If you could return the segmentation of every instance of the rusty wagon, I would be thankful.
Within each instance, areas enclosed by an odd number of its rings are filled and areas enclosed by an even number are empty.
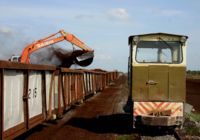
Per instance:
[[[117,71],[110,72],[104,71],[92,70],[88,70],[84,69],[80,70],[71,69],[53,66],[27,64],[17,63],[6,61],[0,61],[0,139],[13,139],[31,129],[37,125],[42,123],[47,120],[54,119],[62,116],[64,112],[70,108],[73,105],[77,103],[81,103],[89,96],[93,95],[107,87],[111,81],[115,80],[118,76]]]

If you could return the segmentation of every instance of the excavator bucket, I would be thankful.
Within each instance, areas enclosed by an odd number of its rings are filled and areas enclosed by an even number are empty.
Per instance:
[[[93,62],[94,55],[94,51],[92,51],[90,52],[84,53],[76,57],[75,58],[75,63],[83,67],[85,67],[89,65]]]

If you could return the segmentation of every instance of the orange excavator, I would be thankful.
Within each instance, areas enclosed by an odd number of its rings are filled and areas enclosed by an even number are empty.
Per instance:
[[[30,55],[34,52],[40,49],[48,46],[62,41],[65,40],[76,46],[80,48],[81,50],[76,51],[76,52],[73,58],[74,63],[79,65],[82,66],[87,66],[91,64],[93,60],[94,55],[94,51],[90,48],[84,43],[75,36],[74,35],[64,31],[65,30],[61,30],[56,33],[49,36],[40,40],[34,42],[26,46],[23,51],[21,55],[22,56],[12,56],[10,60],[11,61],[30,64]]]

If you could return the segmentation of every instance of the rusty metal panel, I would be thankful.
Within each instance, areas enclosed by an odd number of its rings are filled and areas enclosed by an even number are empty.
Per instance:
[[[82,80],[83,74],[78,74],[77,77],[78,75],[77,80],[77,87],[78,97],[78,101],[79,101],[83,100],[84,96],[83,95],[83,78]]]
[[[104,86],[104,74],[101,74],[101,84],[100,82],[101,86],[100,90],[103,90]]]
[[[17,62],[4,61],[0,60],[0,68],[9,69],[13,69],[17,70],[15,69],[28,70],[54,70],[52,71],[56,70],[56,66],[48,65],[42,65],[32,64],[16,63]]]
[[[85,92],[84,79],[84,74],[81,75],[82,87],[81,91],[82,93],[82,99],[85,99]]]
[[[53,97],[54,103],[53,105],[56,110],[58,107],[58,75],[55,75],[54,80],[53,88],[54,86],[53,91],[53,93],[54,97],[53,95],[54,99]]]
[[[96,74],[94,77],[95,83],[94,81],[95,85],[96,88],[95,89],[97,93],[100,89],[100,86],[101,80],[99,76],[99,74]]]
[[[63,99],[64,103],[64,107],[66,108],[68,105],[68,77],[67,73],[64,73],[63,78],[63,97],[64,101]]]
[[[157,66],[158,65],[153,66],[155,65],[150,65],[149,68],[149,77],[148,81],[151,82],[153,82],[153,84],[149,83],[148,85],[149,89],[149,100],[152,100],[165,101],[169,99],[168,78],[168,70],[169,66],[165,65],[161,65]]]
[[[177,67],[179,66],[173,66],[169,67],[169,100],[176,101],[185,101],[186,95],[186,67],[181,66]]]
[[[75,85],[74,76],[72,73],[70,76],[70,95],[71,101],[70,99],[70,104],[73,104],[74,102],[75,89]]]
[[[78,74],[76,75],[77,79],[76,81],[77,91],[77,99],[79,102],[81,94],[80,91],[81,86],[80,75]]]
[[[66,107],[66,105],[64,105],[64,98],[63,94],[64,96],[63,89],[63,81],[64,83],[63,79],[63,75],[61,72],[58,76],[58,115],[61,116],[63,112],[63,109],[67,108]]]
[[[91,92],[91,74],[89,72],[87,75],[88,88],[88,94],[92,93]]]
[[[76,80],[77,76],[76,74],[73,74],[73,82],[74,92],[73,97],[74,95],[74,102],[76,102],[77,98],[77,78]]]
[[[90,85],[91,89],[91,93],[94,93],[94,88],[93,77],[93,73],[90,73],[90,82],[91,84]]]
[[[88,92],[87,79],[87,73],[84,73],[83,77],[84,83],[84,95],[85,97]]]
[[[96,92],[100,90],[100,86],[101,80],[98,74],[96,75],[95,76],[95,80]]]
[[[53,110],[56,108],[52,105],[54,105],[54,94],[52,94],[52,92],[50,96],[50,89],[52,85],[52,89],[53,88],[53,84],[51,85],[53,73],[54,72],[46,71],[45,72],[45,79],[46,83],[45,81],[46,85],[45,84],[46,88],[46,110],[48,111],[50,110],[48,109]],[[49,105],[50,101],[51,103],[49,107]],[[51,101],[50,99],[51,97]]]
[[[46,105],[46,84],[45,75],[45,71],[42,71],[42,107],[43,117],[46,118],[47,117],[46,112],[47,112]]]
[[[2,106],[3,102],[2,100],[3,98],[3,69],[0,69],[0,139],[2,139],[3,130],[2,126],[3,128],[2,124],[3,126],[3,107],[2,109],[3,105]]]
[[[42,102],[42,72],[36,71],[31,71],[29,72],[28,81],[29,79],[28,86],[28,103],[29,119],[29,125],[32,125],[28,127],[31,128],[31,126],[35,126],[36,125],[44,120],[45,119],[41,117],[39,121],[39,118],[38,120],[33,122],[32,120],[31,122],[31,119],[37,116],[43,116],[43,112],[41,111],[43,111],[42,107],[43,109]]]
[[[80,89],[81,95],[81,100],[85,99],[84,98],[85,93],[84,86],[84,74],[82,74],[80,75],[81,85],[81,91]]]
[[[94,74],[93,76],[93,80],[94,90],[95,94],[97,92],[98,84],[99,81],[96,81],[97,78],[96,78],[98,74]]]
[[[96,91],[99,91],[100,90],[101,78],[99,76],[101,75],[98,74],[96,75],[95,76],[95,81],[96,87]]]
[[[90,93],[94,93],[93,78],[93,74],[91,73],[90,73]]]
[[[71,105],[73,101],[73,93],[72,89],[73,91],[73,86],[72,82],[73,78],[72,79],[73,76],[70,72],[69,76],[69,80],[68,78],[69,82],[68,80],[69,84],[69,104]]]
[[[76,102],[78,99],[78,89],[79,91],[78,82],[78,74],[76,74],[75,77],[75,90],[76,94],[75,92],[76,98]]]
[[[148,66],[137,66],[133,67],[132,86],[132,96],[133,100],[139,100],[137,101],[144,100],[148,100],[149,96],[148,93],[148,85],[147,87],[146,82],[148,79]]]
[[[17,125],[24,122],[24,118],[23,101],[23,92],[24,78],[23,71],[9,70],[5,70],[4,73],[4,100],[3,108],[4,106],[4,126],[3,124],[4,131]]]
[[[80,74],[78,76],[78,82],[77,80],[78,86],[78,100],[82,100],[83,98],[83,97],[82,93],[83,94],[82,90],[83,92],[82,87],[82,82],[83,82],[81,77],[83,76]]]
[[[70,84],[71,80],[70,82],[71,76],[69,73],[67,76],[67,88],[66,86],[67,90],[68,100],[68,105],[72,104],[71,103],[71,91],[70,88],[71,90]]]
[[[66,76],[66,86],[65,84],[67,98],[67,105],[70,105],[70,98],[71,100],[70,95],[70,75],[68,73]]]
[[[77,97],[78,99],[77,92],[78,94],[77,87],[78,89],[77,84],[77,76],[78,75],[74,74],[74,90],[75,88],[74,92],[75,90],[74,97],[74,102],[77,102]]]
[[[106,81],[106,74],[104,74],[103,78],[104,84],[104,88],[107,86]]]
[[[78,70],[66,68],[61,68],[61,70],[60,68],[61,72],[65,72],[66,74],[66,72],[71,73],[78,73],[76,74],[84,73],[84,71],[82,70]]]
[[[86,95],[89,95],[91,91],[90,86],[90,74],[88,72],[86,75],[86,79],[87,91]]]
[[[49,92],[50,88],[50,85],[52,73],[48,71],[45,71],[45,79],[46,93],[46,109],[49,110],[49,105],[48,107],[49,101],[49,94],[50,90]]]
[[[63,82],[64,80],[63,85],[63,95],[65,107],[69,106],[68,105],[68,91],[67,86],[68,88],[67,83],[67,74],[65,73],[63,77]]]
[[[4,75],[4,70],[2,69],[0,69],[0,139],[3,139],[3,119],[4,121],[3,112],[4,112],[3,107],[3,102],[4,94],[3,96],[4,88],[3,90],[4,84],[4,78],[3,73]]]
[[[101,73],[99,76],[98,74],[99,84],[98,91],[101,91],[103,88],[103,75]],[[97,81],[98,81],[98,80],[97,79]]]
[[[71,82],[72,76],[70,72],[68,75],[68,88],[69,86],[68,91],[68,96],[69,100],[68,98],[69,102],[69,105],[71,105],[72,101],[72,93],[71,95],[72,92],[71,87],[72,89],[71,84],[72,80]]]
[[[28,85],[29,79],[28,81],[29,77],[28,78],[29,74],[29,70],[25,70],[24,73],[24,84],[23,88],[24,86],[23,98],[24,112],[24,116],[26,129],[30,128],[29,127],[28,121],[29,123],[28,119],[29,120],[28,105]]]
[[[61,116],[61,115],[63,111],[66,107],[68,103],[67,97],[67,92],[66,87],[68,87],[64,84],[68,83],[66,81],[65,74],[64,76],[60,76],[63,75],[58,71],[51,72],[47,71],[45,74],[46,84],[46,106],[48,113],[48,118],[46,119],[50,119],[52,117]]]
[[[87,88],[87,94],[86,92],[87,95],[90,94],[90,77],[89,79],[90,76],[88,72],[86,75],[87,80],[86,78]]]
[[[92,93],[95,93],[96,92],[96,88],[95,79],[94,78],[95,74],[93,74],[91,75],[92,83]]]

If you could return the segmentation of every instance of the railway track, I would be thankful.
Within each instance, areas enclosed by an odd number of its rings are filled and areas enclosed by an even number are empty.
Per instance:
[[[58,124],[53,124],[47,127],[46,126],[41,129],[32,131],[31,133],[22,136],[17,139],[26,139],[30,140],[37,139],[41,140],[46,139],[52,140],[63,139],[78,140],[76,139],[91,140],[114,140],[119,139],[125,137],[130,137],[126,140],[140,139],[141,140],[179,140],[184,137],[181,132],[181,138],[178,131],[174,131],[171,128],[170,131],[163,131],[159,129],[154,130],[150,128],[151,131],[147,131],[142,128],[139,130],[134,129],[130,126],[132,119],[129,114],[124,112],[124,110],[128,110],[130,105],[127,104],[127,107],[123,106],[127,103],[128,94],[128,90],[126,82],[127,77],[123,75],[109,87],[100,94],[97,94],[82,104],[82,105],[78,106],[74,109],[72,115],[69,111],[66,115],[62,120],[58,121]]]
[[[177,139],[175,140],[181,140],[181,138],[177,131],[175,129],[174,133],[174,137]]]
[[[139,139],[142,140],[181,140],[181,138],[179,134],[176,130],[170,130],[172,129],[168,130],[158,130],[160,131],[156,130],[155,132],[150,132],[153,131],[152,129],[150,130],[147,131],[149,132],[138,132],[139,134]]]

